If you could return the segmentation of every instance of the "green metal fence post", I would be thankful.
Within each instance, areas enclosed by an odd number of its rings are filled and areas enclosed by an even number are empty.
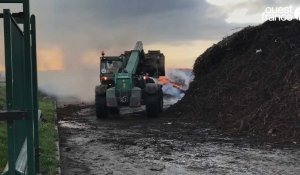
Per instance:
[[[26,78],[25,86],[25,90],[26,110],[27,108],[29,114],[29,118],[27,120],[26,118],[27,134],[27,153],[28,157],[27,161],[28,165],[28,173],[34,175],[36,174],[35,160],[34,135],[34,115],[33,100],[32,81],[33,83],[32,76],[32,64],[31,47],[30,26],[30,13],[29,0],[23,0],[24,25],[24,40],[25,62],[25,80]]]
[[[36,172],[40,172],[39,155],[39,137],[38,133],[39,129],[38,122],[39,122],[38,115],[38,92],[37,94],[38,88],[37,68],[37,64],[36,45],[36,24],[35,15],[31,15],[31,26],[32,50],[32,82],[33,88],[32,86],[33,96],[33,101],[34,121],[34,129],[35,149],[35,156]]]
[[[11,32],[11,17],[10,10],[6,9],[3,10],[4,24],[4,29],[5,35],[4,33],[5,47],[5,64],[6,70],[5,68],[6,74],[6,91],[7,109],[11,109],[13,96],[12,91],[12,80],[12,60]],[[13,175],[15,173],[14,168],[15,170],[15,160],[16,160],[14,139],[14,122],[10,120],[7,124],[8,136],[8,163],[9,169],[8,173],[9,175]]]
[[[39,170],[39,149],[38,126],[38,117],[37,74],[36,45],[35,15],[30,17],[30,11],[29,0],[0,0],[0,3],[22,3],[23,7],[23,13],[19,13],[19,15],[12,16],[9,10],[5,9],[3,14],[4,24],[5,56],[5,60],[7,105],[8,115],[12,115],[13,111],[18,109],[25,110],[26,118],[16,119],[5,116],[1,119],[7,120],[8,126],[8,171],[4,174],[23,174],[36,175]],[[18,23],[23,25],[23,31],[19,28]]]
[[[11,59],[12,63],[11,68],[12,66],[12,79],[8,79],[8,81],[11,81],[12,85],[12,101],[11,108],[8,108],[8,110],[12,110],[25,109],[25,104],[26,102],[24,96],[24,85],[26,80],[25,77],[24,64],[25,60],[24,55],[24,46],[23,33],[16,23],[16,22],[12,17],[11,20],[11,29],[12,57]],[[14,136],[15,140],[15,151],[17,157],[21,149],[26,137],[26,126],[24,121],[14,121],[15,132],[16,132]]]

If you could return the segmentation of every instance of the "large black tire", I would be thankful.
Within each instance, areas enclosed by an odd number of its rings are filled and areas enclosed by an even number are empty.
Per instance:
[[[160,107],[159,110],[160,108],[159,112],[162,112],[163,110],[163,94],[162,89],[160,89],[159,98]]]
[[[98,119],[100,119],[107,118],[108,116],[108,108],[106,104],[106,97],[102,95],[96,95],[95,97],[95,101],[96,115]]]
[[[110,108],[109,111],[109,113],[115,115],[119,115],[120,111],[119,108]]]
[[[149,118],[154,118],[159,117],[159,114],[161,109],[160,105],[161,106],[159,95],[160,94],[153,94],[151,95],[147,94],[146,97],[145,101],[146,107],[146,116]]]

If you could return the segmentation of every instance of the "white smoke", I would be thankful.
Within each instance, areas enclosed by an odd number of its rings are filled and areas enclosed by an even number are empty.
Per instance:
[[[166,70],[167,76],[171,82],[175,82],[175,83],[183,85],[183,89],[184,91],[188,89],[190,83],[193,79],[194,77],[191,69],[168,69]]]
[[[86,71],[85,72],[83,68],[80,72],[75,70],[71,71],[57,71],[43,72],[39,72],[39,89],[48,94],[58,98],[59,101],[68,103],[86,102],[94,102],[94,87],[100,83],[98,77],[99,73],[97,69],[94,69]],[[182,85],[181,89],[176,88],[170,83],[165,84],[162,89],[166,99],[165,104],[173,104],[179,100],[184,96],[185,90],[187,90],[190,82],[193,80],[193,76],[191,70],[187,69],[166,69],[166,75],[168,79],[172,82]]]
[[[85,71],[83,69],[79,71],[74,70],[62,71],[53,71],[39,72],[39,89],[43,92],[49,95],[56,97],[58,101],[67,102],[75,102],[73,103],[82,102],[93,102],[95,94],[94,95],[95,90],[95,86],[99,84],[100,82],[98,78],[99,73],[95,70],[91,70]]]
[[[190,83],[193,79],[194,77],[191,70],[189,69],[167,69],[166,72],[166,76],[169,80],[170,82],[164,85],[162,89],[164,94],[175,98],[178,100],[182,98],[184,96],[185,92],[188,88]],[[174,87],[172,83],[172,82],[180,85],[181,88]]]
[[[182,98],[184,96],[184,92],[179,89],[175,87],[170,83],[165,84],[162,88],[163,92],[165,95],[169,95],[175,97]]]

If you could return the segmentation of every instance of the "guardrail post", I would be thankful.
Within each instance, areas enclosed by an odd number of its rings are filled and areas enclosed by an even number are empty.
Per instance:
[[[28,115],[24,120],[15,120],[12,118],[7,119],[8,125],[8,165],[9,167],[8,174],[19,174],[20,172],[16,170],[16,161],[20,153],[21,148],[23,150],[22,154],[26,152],[26,157],[27,163],[22,165],[27,165],[26,173],[30,175],[36,175],[39,170],[39,154],[38,123],[37,76],[36,49],[35,15],[30,17],[30,9],[29,0],[0,0],[0,3],[22,3],[23,7],[23,12],[11,14],[9,10],[4,10],[4,14],[0,16],[4,18],[5,59],[6,75],[7,111],[19,109],[25,110]],[[23,24],[23,31],[19,28],[17,24]],[[26,148],[22,146],[26,144]]]
[[[31,34],[30,27],[31,29],[30,22],[30,13],[29,0],[23,0],[24,25],[24,43],[25,65],[25,79],[27,80],[25,83],[25,89],[24,87],[25,92],[26,108],[27,109],[29,114],[29,118],[26,120],[27,134],[27,140],[28,168],[28,173],[33,175],[36,174],[35,162],[34,133],[33,134],[34,128],[34,117],[33,98],[33,94],[32,81],[33,83],[32,75],[31,70],[32,72],[32,67],[31,46],[31,41],[30,32]]]
[[[8,80],[12,79],[12,56],[11,37],[10,39],[11,33],[11,22],[10,18],[11,18],[10,10],[6,9],[3,10],[4,26],[4,33],[5,31],[4,37],[6,46],[5,48],[5,52],[6,76],[6,80]],[[15,143],[14,139],[15,139],[14,135],[15,135],[14,123],[13,121],[9,121],[8,120],[7,125],[8,145],[11,145],[9,146],[8,147],[8,163],[9,169],[8,174],[12,175],[14,173],[16,156],[15,151]],[[11,80],[10,82],[6,81],[6,91],[7,107],[9,110],[12,106],[13,93],[12,92],[12,85],[13,87]]]
[[[38,130],[39,126],[38,115],[38,93],[37,95],[38,87],[37,68],[37,64],[36,45],[36,26],[35,15],[31,15],[31,20],[30,18],[31,26],[31,33],[32,47],[31,45],[32,51],[32,82],[33,88],[32,86],[33,94],[33,104],[34,128],[34,134],[35,144],[34,142],[35,148],[35,163],[37,172],[41,171],[40,170],[39,157],[39,139]]]

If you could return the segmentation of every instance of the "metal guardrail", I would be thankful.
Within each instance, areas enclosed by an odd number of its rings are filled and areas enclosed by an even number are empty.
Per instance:
[[[15,169],[18,174],[28,174],[27,169],[27,138],[26,138],[23,144],[20,152],[16,161]],[[8,121],[20,120],[24,120],[28,117],[26,112],[22,111],[0,111],[0,121]],[[8,173],[8,164],[6,164],[6,166],[1,175],[7,175]],[[38,110],[38,120],[40,123],[42,115],[42,111],[40,110]]]
[[[23,111],[19,111],[15,110],[16,111],[0,111],[0,121],[7,121],[8,125],[11,125],[14,121],[19,120],[24,120],[28,117],[27,112]],[[17,159],[16,164],[16,171],[21,174],[25,174],[27,168],[26,164],[27,160],[27,139],[25,139],[20,152]],[[15,147],[15,140],[11,138],[7,138],[9,139],[8,144],[9,147]],[[3,175],[9,174],[8,173],[9,168],[8,164],[7,164],[2,174]]]
[[[22,3],[26,0],[0,0],[0,3]]]
[[[22,120],[26,119],[27,115],[27,112],[23,111],[20,111],[16,110],[14,111],[0,111],[0,121],[9,121],[18,120]]]
[[[0,112],[0,120],[7,121],[8,145],[8,162],[7,171],[2,173],[11,175],[18,174],[25,174],[36,175],[39,171],[39,148],[38,125],[39,111],[38,113],[37,90],[37,75],[36,52],[36,37],[35,16],[30,14],[29,0],[0,0],[0,3],[20,3],[22,6],[22,12],[12,14],[9,9],[4,9],[2,14],[0,16],[4,21],[4,33],[5,55],[6,100],[7,111]],[[22,24],[22,29],[18,26]]]

